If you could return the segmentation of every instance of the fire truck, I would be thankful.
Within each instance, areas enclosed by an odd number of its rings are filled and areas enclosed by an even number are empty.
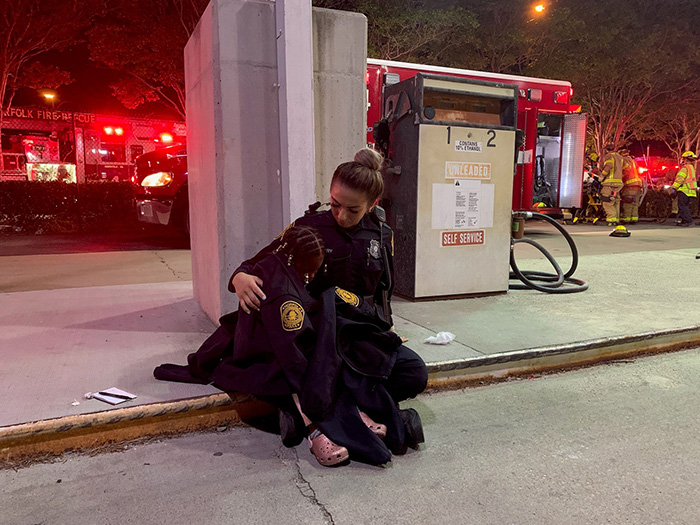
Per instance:
[[[580,106],[571,104],[573,90],[570,82],[493,73],[374,59],[368,59],[366,76],[368,103],[367,118],[367,143],[386,154],[391,150],[386,137],[378,137],[378,125],[382,124],[385,88],[421,73],[472,79],[476,81],[515,85],[518,91],[517,110],[517,127],[522,135],[522,144],[518,146],[516,171],[514,175],[512,209],[521,211],[534,210],[552,215],[559,215],[569,209],[581,207],[583,170],[587,115],[582,113]]]
[[[135,159],[141,155],[162,147],[185,141],[185,123],[178,121],[50,110],[33,107],[10,107],[4,111],[0,142],[0,181],[10,180],[47,181],[56,180],[73,183],[116,181],[129,181],[134,174]]]

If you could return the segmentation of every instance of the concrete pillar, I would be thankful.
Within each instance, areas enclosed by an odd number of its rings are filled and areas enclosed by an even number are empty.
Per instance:
[[[323,202],[329,202],[330,181],[336,166],[342,162],[349,161],[359,149],[366,145],[367,105],[367,88],[365,79],[367,47],[366,17],[361,14],[327,9],[313,8],[314,75],[316,158],[316,197]]]
[[[280,133],[280,148],[283,218],[288,224],[298,216],[292,210],[301,209],[314,199],[315,191],[313,69],[311,0],[286,0],[275,4]]]
[[[241,261],[251,256],[267,244],[294,218],[301,215],[309,202],[302,204],[304,181],[282,171],[275,16],[275,3],[261,0],[212,0],[185,49],[190,217],[194,297],[213,320],[238,307],[235,295],[227,292],[228,278]],[[317,199],[328,200],[328,182],[335,166],[346,160],[365,142],[365,96],[366,18],[359,14],[313,9],[313,30],[316,181]],[[285,188],[301,188],[296,198],[287,197],[288,209],[285,213]],[[295,131],[293,116],[286,129]]]

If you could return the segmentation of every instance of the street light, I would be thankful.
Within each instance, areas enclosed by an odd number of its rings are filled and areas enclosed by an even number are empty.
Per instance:
[[[532,18],[531,18],[525,22],[529,23],[532,22],[541,17],[544,13],[547,7],[545,3],[546,2],[540,2],[532,6],[533,14]]]
[[[42,95],[46,100],[51,102],[52,109],[54,109],[56,94],[55,92],[49,91],[46,91],[42,92]]]

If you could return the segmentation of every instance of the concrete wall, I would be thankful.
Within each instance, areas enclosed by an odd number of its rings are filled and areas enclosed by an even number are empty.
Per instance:
[[[187,99],[188,159],[194,296],[205,312],[214,320],[237,307],[236,296],[226,291],[229,276],[238,265],[266,245],[286,226],[282,213],[282,183],[279,172],[280,160],[274,3],[258,0],[212,0],[185,49],[185,66]],[[317,199],[327,200],[330,177],[336,165],[350,158],[364,144],[365,124],[364,102],[365,94],[366,21],[365,16],[338,11],[314,9],[314,88],[316,133]],[[291,211],[300,216],[305,209]]]

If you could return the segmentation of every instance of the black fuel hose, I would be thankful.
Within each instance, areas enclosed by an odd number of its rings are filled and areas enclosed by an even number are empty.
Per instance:
[[[509,279],[518,279],[524,284],[516,283],[509,283],[509,289],[532,289],[548,293],[575,293],[587,290],[589,286],[585,281],[571,277],[577,268],[578,262],[578,252],[575,244],[569,233],[556,221],[547,215],[535,212],[528,212],[523,216],[527,219],[542,220],[550,223],[564,236],[570,248],[572,255],[572,261],[569,270],[564,274],[552,255],[541,245],[535,241],[528,238],[512,239],[510,257],[510,263],[512,270],[509,275]],[[556,274],[536,271],[520,271],[515,260],[514,249],[516,244],[522,242],[529,244],[537,248],[549,261],[555,269]]]

